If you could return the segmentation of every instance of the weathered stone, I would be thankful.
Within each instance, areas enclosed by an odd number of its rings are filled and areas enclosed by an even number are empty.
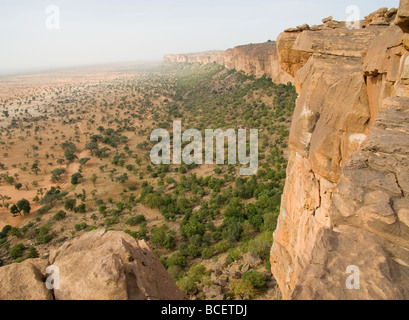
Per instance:
[[[409,84],[406,73],[406,60],[409,56],[405,46],[407,19],[409,10],[408,1],[404,0],[397,15],[394,9],[381,8],[367,17],[367,28],[355,30],[346,29],[344,23],[327,20],[321,29],[292,33],[282,33],[277,41],[279,59],[283,68],[295,77],[295,83],[299,96],[293,118],[289,145],[291,152],[287,169],[287,178],[281,205],[281,211],[271,253],[272,272],[277,281],[284,298],[305,299],[407,299],[409,295],[409,280],[407,269],[409,263],[407,239],[409,235],[408,223],[409,113]],[[345,289],[346,268],[352,265],[360,266],[362,273],[367,275],[362,290],[355,292]],[[401,29],[391,23],[396,14],[397,23]]]
[[[324,24],[328,22],[333,20],[333,16],[329,16],[329,17],[322,19],[322,21]]]
[[[184,295],[177,287],[159,260],[144,241],[136,242],[133,238],[122,232],[106,232],[102,230],[88,233],[76,240],[66,243],[50,256],[50,263],[58,267],[60,272],[60,289],[54,291],[56,300],[147,300],[166,299],[175,300],[184,299]]]
[[[18,264],[13,264],[6,266],[0,268],[0,300],[53,300],[52,292],[46,288],[45,280],[46,280],[45,270],[47,266],[47,261],[39,259],[30,259]]]

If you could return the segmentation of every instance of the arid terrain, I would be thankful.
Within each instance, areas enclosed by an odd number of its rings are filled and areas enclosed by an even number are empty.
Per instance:
[[[409,0],[402,0],[399,8],[380,8],[353,26],[327,16],[320,25],[302,25],[287,29],[278,36],[277,41],[240,46],[224,51],[166,55],[161,66],[124,65],[84,68],[0,79],[0,289],[0,299],[142,299],[247,300],[252,299],[335,300],[408,299],[409,295],[409,125]],[[204,136],[206,129],[259,129],[258,172],[251,176],[240,176],[241,164],[227,164],[228,139],[225,139],[225,164],[153,164],[149,155],[156,142],[151,142],[151,133],[156,129],[168,130],[172,139],[179,134],[173,130],[174,121],[182,121],[182,130],[195,129]],[[45,290],[46,266],[55,266],[61,269],[61,289]],[[181,148],[192,144],[185,138]]]
[[[44,74],[4,78],[1,93],[1,199],[0,228],[6,231],[2,241],[1,258],[4,264],[22,261],[31,256],[47,256],[50,249],[97,229],[124,231],[135,238],[147,240],[179,286],[188,296],[197,297],[238,298],[277,297],[277,288],[269,270],[269,254],[284,181],[290,119],[295,103],[296,94],[293,85],[275,85],[271,80],[264,77],[258,79],[215,64],[177,64],[141,70],[121,67],[67,70],[60,75]],[[260,128],[260,144],[259,148],[260,169],[255,177],[240,177],[237,165],[153,165],[149,156],[153,143],[149,140],[153,129],[163,128],[171,131],[174,120],[181,120],[183,128],[214,129]],[[29,202],[30,210],[11,213],[22,198]],[[241,280],[241,274],[248,272],[255,286]],[[16,247],[24,248],[21,254],[13,255]]]

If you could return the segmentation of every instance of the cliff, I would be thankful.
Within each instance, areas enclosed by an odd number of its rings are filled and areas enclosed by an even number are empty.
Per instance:
[[[183,54],[170,54],[164,56],[164,63],[170,64],[171,63],[200,63],[204,64],[213,63],[224,64],[224,51],[208,51],[206,52],[195,53]]]
[[[283,69],[293,76],[299,96],[292,123],[289,146],[291,153],[287,169],[287,177],[279,220],[271,253],[272,271],[285,298],[298,299],[407,299],[409,295],[409,169],[409,68],[408,38],[409,26],[409,0],[402,0],[399,10],[383,8],[361,20],[359,29],[348,29],[344,23],[325,18],[323,26],[302,26],[287,30],[277,40],[278,58]],[[359,290],[349,290],[346,285],[348,277],[347,268],[352,267],[359,271]]]
[[[252,44],[239,46],[225,51],[213,51],[198,53],[187,54],[169,55],[164,55],[164,63],[201,63],[205,64],[212,63],[216,63],[224,66],[229,69],[235,69],[257,77],[265,75],[272,79],[276,83],[282,83],[286,84],[293,81],[293,78],[287,72],[283,70],[279,62],[276,44],[275,42],[266,42],[268,43]]]
[[[120,232],[107,232],[101,230],[88,233],[77,239],[65,243],[61,248],[51,251],[47,260],[41,259],[29,259],[20,264],[13,264],[0,268],[0,300],[7,300],[145,300],[181,300],[185,298],[157,257],[143,240],[138,242],[127,234]],[[46,268],[51,265],[58,268],[59,288],[50,291],[46,287],[46,278],[51,275],[46,273]]]

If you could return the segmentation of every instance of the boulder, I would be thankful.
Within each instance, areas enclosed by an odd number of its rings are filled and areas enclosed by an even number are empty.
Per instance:
[[[45,270],[48,264],[46,260],[36,259],[30,259],[18,264],[12,264],[0,268],[0,300],[53,300],[52,292],[46,288],[45,281],[46,281]]]
[[[184,299],[184,295],[177,287],[159,260],[149,247],[144,241],[137,242],[127,234],[120,232],[106,232],[102,230],[88,233],[78,239],[66,243],[60,248],[50,253],[50,264],[58,267],[60,274],[60,290],[54,290],[55,298],[59,300],[178,300]]]

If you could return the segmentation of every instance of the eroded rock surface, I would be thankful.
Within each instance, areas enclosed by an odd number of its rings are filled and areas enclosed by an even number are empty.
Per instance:
[[[66,243],[60,248],[50,252],[49,260],[28,260],[20,264],[15,264],[0,268],[0,299],[43,300],[50,300],[54,298],[58,300],[181,300],[186,297],[178,288],[159,260],[144,241],[136,241],[127,234],[120,232],[108,232],[101,230],[88,233],[77,239]],[[60,287],[51,291],[46,289],[45,283],[46,277],[46,268],[51,265],[59,268]]]
[[[360,24],[360,29],[348,29],[345,23],[333,21],[331,17],[324,19],[324,25],[301,30],[288,30],[280,35],[277,42],[279,59],[283,68],[294,76],[299,97],[293,119],[290,140],[291,155],[289,161],[280,217],[271,254],[272,271],[285,298],[300,299],[407,299],[409,295],[409,246],[407,228],[407,181],[409,145],[408,90],[407,68],[409,61],[405,43],[408,20],[408,1],[404,0],[399,10],[383,8],[366,17]],[[346,287],[347,271],[348,266],[360,267],[361,283],[360,290],[350,290]]]

